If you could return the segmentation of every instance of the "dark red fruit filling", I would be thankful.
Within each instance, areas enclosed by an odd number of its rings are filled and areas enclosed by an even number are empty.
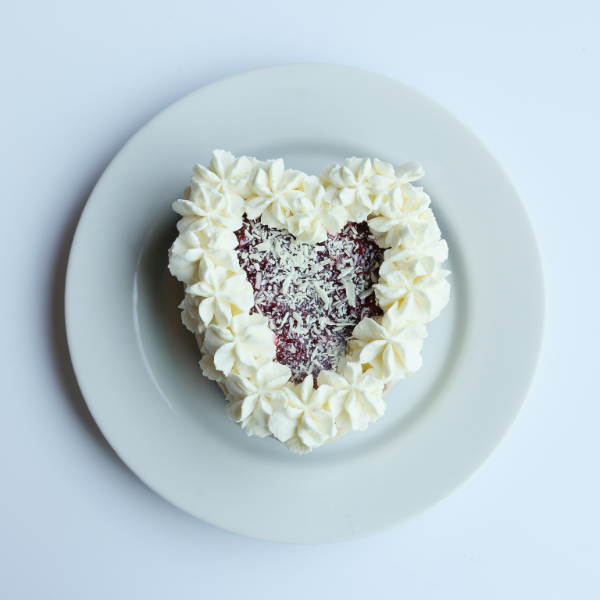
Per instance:
[[[272,229],[258,222],[245,218],[243,226],[237,233],[239,244],[237,249],[241,265],[254,289],[255,307],[250,311],[267,316],[271,329],[275,332],[277,348],[276,360],[292,369],[292,382],[301,383],[309,372],[316,379],[320,370],[335,370],[340,359],[346,352],[346,343],[356,324],[365,318],[382,315],[372,289],[384,254],[374,241],[366,223],[348,223],[340,234],[328,236],[327,240],[318,244],[297,244],[293,235],[281,230]]]

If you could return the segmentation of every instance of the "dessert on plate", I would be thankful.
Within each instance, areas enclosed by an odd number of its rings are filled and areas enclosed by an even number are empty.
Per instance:
[[[282,159],[262,161],[216,149],[209,166],[195,165],[190,185],[172,207],[182,217],[178,223],[179,235],[169,251],[169,271],[186,285],[182,305],[182,322],[194,333],[203,356],[200,365],[205,376],[219,384],[227,399],[227,414],[250,435],[274,437],[294,452],[305,453],[351,430],[362,430],[385,414],[384,395],[391,385],[419,369],[427,324],[438,316],[448,301],[450,288],[442,265],[449,253],[431,210],[429,196],[411,183],[424,175],[421,165],[411,162],[396,168],[377,159],[349,158],[342,165],[328,164],[318,177],[286,168]]]

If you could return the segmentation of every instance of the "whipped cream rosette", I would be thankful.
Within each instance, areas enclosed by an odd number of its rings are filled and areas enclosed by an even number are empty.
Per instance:
[[[195,165],[189,186],[172,207],[182,217],[178,224],[179,235],[169,251],[169,270],[185,285],[185,296],[181,304],[183,324],[195,334],[203,356],[200,365],[205,376],[219,384],[227,399],[226,414],[250,435],[275,438],[297,453],[309,452],[349,431],[362,430],[385,414],[384,395],[392,384],[417,371],[422,365],[421,350],[427,334],[426,325],[440,314],[449,299],[450,288],[442,265],[449,253],[431,209],[429,196],[411,183],[425,174],[420,164],[412,162],[396,168],[377,159],[357,158],[326,166],[318,177],[286,168],[282,159],[263,161],[216,149],[209,166]]]

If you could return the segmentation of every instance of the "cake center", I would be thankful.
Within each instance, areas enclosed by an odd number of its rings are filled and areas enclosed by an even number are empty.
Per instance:
[[[336,370],[339,361],[346,351],[347,342],[354,328],[362,319],[383,314],[376,301],[372,286],[377,280],[379,266],[383,259],[383,251],[377,246],[366,223],[348,223],[339,234],[328,236],[326,240],[317,244],[297,243],[293,235],[285,231],[273,229],[256,221],[245,218],[242,228],[237,231],[239,262],[253,288],[255,305],[250,313],[259,313],[268,318],[270,327],[276,335],[276,360],[292,369],[292,382],[301,383],[309,372],[316,379],[321,370]]]

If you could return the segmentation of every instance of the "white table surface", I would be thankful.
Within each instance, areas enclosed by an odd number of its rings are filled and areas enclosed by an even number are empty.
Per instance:
[[[310,0],[275,3],[262,0],[203,3],[189,0],[85,3],[63,0],[47,3],[39,1],[7,4],[0,12],[0,55],[2,79],[0,143],[2,284],[0,349],[2,416],[0,420],[0,597],[9,600],[31,599],[298,598],[522,599],[595,599],[600,597],[600,494],[599,300],[597,231],[600,214],[597,177],[600,161],[599,4],[588,0],[567,3],[514,0],[496,4],[473,1],[366,2]],[[255,541],[226,533],[184,514],[146,488],[117,458],[92,421],[74,379],[64,333],[63,286],[69,247],[79,214],[98,177],[125,141],[154,114],[191,90],[225,76],[256,67],[293,62],[324,62],[365,68],[403,81],[436,99],[462,119],[497,156],[520,191],[536,231],[544,261],[548,298],[546,339],[536,380],[519,420],[491,460],[453,496],[409,524],[370,539],[326,546],[287,546]]]

